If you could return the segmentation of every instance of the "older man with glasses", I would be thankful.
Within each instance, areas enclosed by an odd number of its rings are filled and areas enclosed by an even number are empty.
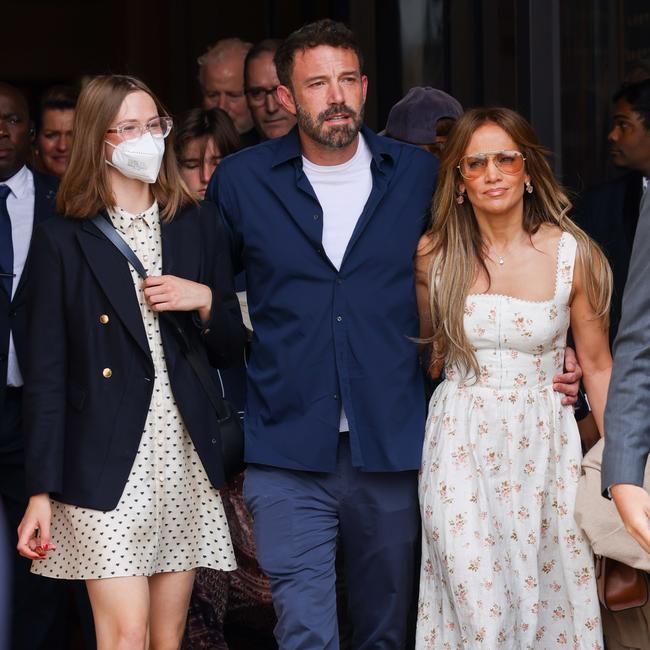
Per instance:
[[[244,74],[246,93],[246,97],[255,127],[262,140],[267,140],[283,136],[291,130],[296,123],[296,117],[288,112],[277,99],[276,90],[280,82],[278,78],[274,61],[274,55],[281,43],[280,39],[265,39],[257,44],[248,52],[245,62]]]

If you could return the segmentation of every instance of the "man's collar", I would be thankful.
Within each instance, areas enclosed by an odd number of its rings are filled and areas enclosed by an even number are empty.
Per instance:
[[[300,139],[299,141],[298,127],[294,126],[287,134],[277,139],[276,143],[276,150],[272,165],[274,167],[282,164],[301,156]]]
[[[388,158],[393,161],[395,157],[394,152],[396,145],[386,138],[379,136],[363,124],[361,128],[361,132],[377,166],[380,170],[385,159]],[[272,166],[274,167],[294,159],[301,158],[302,155],[298,130],[298,126],[294,126],[292,130],[284,136],[278,139],[276,152],[273,161]]]
[[[13,195],[20,200],[24,198],[30,187],[30,181],[33,176],[25,164],[23,167],[11,177],[5,181],[1,181],[0,183],[9,187]]]

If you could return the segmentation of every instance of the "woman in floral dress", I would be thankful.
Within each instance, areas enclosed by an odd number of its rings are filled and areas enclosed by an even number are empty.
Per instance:
[[[509,109],[474,109],[458,120],[443,156],[431,227],[420,242],[416,263],[423,335],[433,341],[434,365],[445,366],[445,380],[436,390],[429,408],[419,489],[423,524],[423,548],[416,648],[602,649],[602,636],[591,551],[572,518],[581,460],[580,438],[571,407],[563,406],[551,383],[552,376],[562,368],[567,329],[571,326],[584,383],[601,433],[611,363],[607,335],[611,274],[602,252],[567,216],[571,204],[556,181],[528,122]]]

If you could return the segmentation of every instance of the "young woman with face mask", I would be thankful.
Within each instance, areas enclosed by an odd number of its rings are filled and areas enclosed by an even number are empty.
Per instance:
[[[75,117],[75,135],[69,170],[61,184],[57,204],[63,218],[53,219],[35,232],[28,273],[31,321],[25,377],[27,478],[31,497],[19,531],[18,552],[33,560],[33,572],[55,578],[84,579],[88,584],[99,648],[179,648],[196,567],[230,570],[236,567],[218,486],[224,482],[216,417],[207,397],[187,361],[165,313],[174,312],[191,342],[215,366],[226,365],[242,355],[245,333],[234,289],[227,243],[214,207],[196,202],[179,175],[172,147],[164,146],[173,122],[150,90],[140,80],[125,76],[104,76],[92,80],[81,94]],[[131,247],[149,274],[144,281],[99,228],[102,219]]]

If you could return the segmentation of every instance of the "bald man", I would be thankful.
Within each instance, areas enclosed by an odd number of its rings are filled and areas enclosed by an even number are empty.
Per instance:
[[[203,98],[203,107],[207,109],[212,108],[221,108],[230,116],[239,134],[243,146],[250,146],[259,142],[259,137],[254,127],[253,119],[246,100],[244,89],[244,66],[246,55],[253,45],[238,38],[227,38],[217,42],[204,54],[197,60],[199,67],[199,81]]]

